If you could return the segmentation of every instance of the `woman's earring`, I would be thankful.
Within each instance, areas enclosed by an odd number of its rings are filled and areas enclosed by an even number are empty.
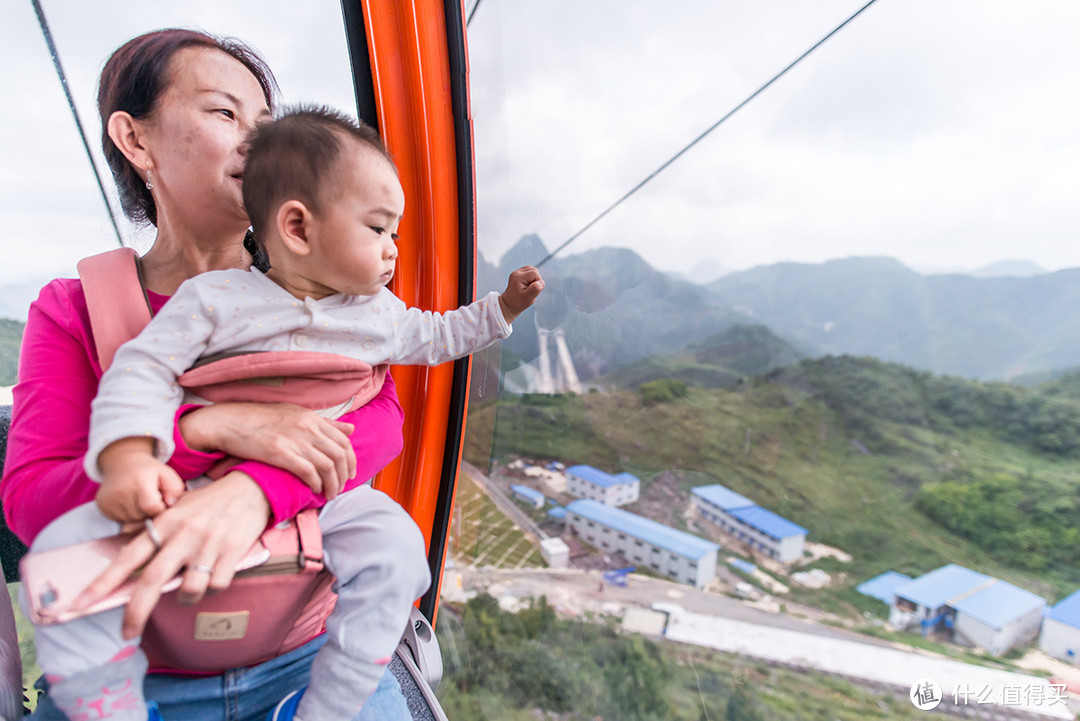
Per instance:
[[[152,190],[154,186],[152,182],[150,170],[150,164],[148,161],[147,166],[147,177],[146,181],[145,186],[147,190]]]

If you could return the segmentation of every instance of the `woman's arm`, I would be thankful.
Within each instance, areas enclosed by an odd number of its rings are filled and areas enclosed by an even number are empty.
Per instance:
[[[56,280],[47,285],[30,308],[21,346],[19,380],[14,390],[14,405],[0,494],[8,526],[25,542],[30,544],[40,530],[64,512],[93,499],[98,487],[83,471],[83,461],[87,449],[90,408],[101,375],[82,288],[77,280]],[[190,449],[174,434],[179,443],[170,464],[184,477],[201,474],[223,456]]]
[[[27,545],[53,519],[78,505],[92,500],[97,487],[84,473],[82,467],[87,441],[89,410],[97,385],[97,373],[86,352],[86,343],[93,347],[89,332],[79,334],[77,325],[68,321],[77,313],[59,280],[43,288],[38,300],[31,305],[21,345],[18,383],[13,390],[13,413],[0,492],[7,524]]]
[[[378,394],[362,407],[338,419],[356,426],[349,437],[356,459],[356,469],[345,484],[344,491],[364,484],[401,453],[403,446],[402,426],[404,418],[393,380],[388,372],[382,388]],[[298,480],[295,475],[276,466],[257,461],[244,461],[233,468],[250,476],[263,491],[270,503],[272,524],[291,518],[307,508],[318,508],[326,503],[326,497]]]

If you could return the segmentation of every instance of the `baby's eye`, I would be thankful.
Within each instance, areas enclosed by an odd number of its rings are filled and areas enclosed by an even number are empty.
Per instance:
[[[400,236],[397,233],[393,233],[391,236],[392,240],[396,243],[400,240]]]
[[[385,228],[380,226],[369,226],[371,230],[373,230],[374,231],[376,235],[381,235],[385,232]]]

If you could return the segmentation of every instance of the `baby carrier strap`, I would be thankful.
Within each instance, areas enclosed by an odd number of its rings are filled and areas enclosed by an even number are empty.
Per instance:
[[[382,389],[388,367],[384,364],[374,367],[364,361],[332,353],[295,351],[267,351],[233,354],[201,362],[178,378],[179,385],[198,398],[213,402],[283,402],[294,403],[313,410],[335,409],[337,416],[366,404]]]
[[[120,345],[136,336],[151,319],[152,313],[147,295],[143,286],[138,256],[133,249],[124,247],[116,249],[82,259],[77,266],[86,299],[98,360],[102,370],[107,369]]]

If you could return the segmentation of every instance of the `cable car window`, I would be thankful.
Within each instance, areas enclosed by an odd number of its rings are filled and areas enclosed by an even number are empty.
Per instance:
[[[7,126],[2,133],[4,190],[0,210],[6,228],[0,302],[5,318],[25,319],[26,307],[43,284],[53,277],[73,277],[77,259],[120,245],[32,2],[28,0],[7,7],[3,26],[4,88]],[[39,4],[57,52],[77,112],[125,243],[142,252],[152,243],[153,233],[124,220],[107,166],[100,152],[100,126],[96,106],[97,77],[107,57],[129,38],[160,27],[190,27],[225,36],[235,36],[249,43],[264,56],[279,82],[284,103],[317,102],[348,110],[357,108],[340,3],[243,2],[228,5],[119,2],[104,7],[66,0],[42,0]]]
[[[466,1],[477,197],[478,294],[499,287],[514,266],[539,263],[548,287],[501,347],[477,355],[438,629],[446,671],[438,692],[449,718],[918,718],[923,708],[992,704],[1062,716],[1067,685],[1080,683],[1071,664],[1080,580],[1076,525],[1080,411],[1076,388],[1079,215],[1073,169],[1080,158],[1077,9],[1047,0],[996,7],[973,0],[949,2],[594,3]],[[0,275],[0,386],[12,385],[20,323],[35,292],[48,278],[73,275],[76,259],[116,245],[116,236],[33,7],[13,4],[0,27],[5,103],[0,209],[6,236]],[[53,0],[40,3],[100,172],[93,87],[104,58],[126,39],[155,27],[192,26],[246,39],[267,57],[286,100],[356,107],[338,3],[108,4]],[[526,485],[546,496],[541,509],[516,502],[510,485]],[[119,235],[144,250],[151,236],[119,219]],[[898,644],[899,664],[881,662],[882,647]],[[596,548],[597,526],[621,541]]]
[[[479,537],[480,506],[458,503],[439,632],[448,651],[443,707],[466,718],[919,718],[924,707],[973,705],[987,683],[992,703],[1069,717],[1063,686],[1078,675],[1063,664],[1080,581],[1075,522],[1080,409],[1074,389],[1079,359],[1073,299],[1080,287],[1075,162],[1079,154],[1077,10],[1051,1],[1008,10],[979,3],[515,3],[469,0],[467,16],[476,157],[480,289],[522,263],[542,263],[547,289],[496,354],[476,357],[460,494],[521,483],[547,496],[539,536],[511,525]],[[596,547],[593,525],[637,537],[664,564],[643,565],[627,546]],[[497,550],[528,543],[544,550],[543,563]],[[893,672],[879,662],[883,641],[904,648]],[[641,481],[630,502],[615,489],[621,473]],[[842,668],[809,648],[831,649],[854,662]],[[987,667],[1017,674],[1006,682],[989,680]],[[928,664],[927,651],[958,675]]]

